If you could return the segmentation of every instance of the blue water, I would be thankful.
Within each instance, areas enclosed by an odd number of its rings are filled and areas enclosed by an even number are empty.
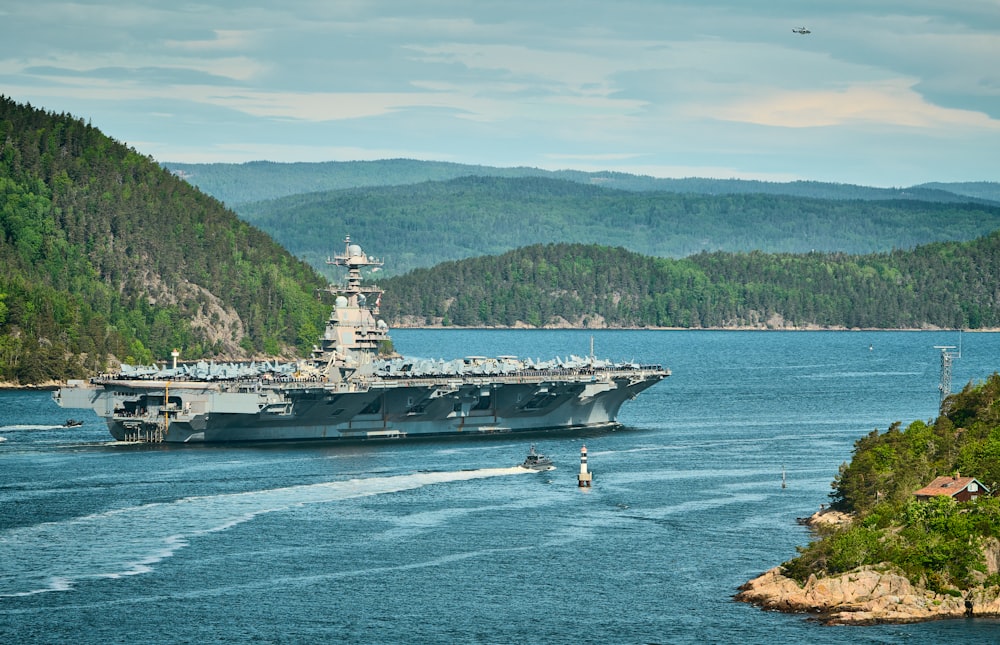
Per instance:
[[[365,445],[145,446],[114,444],[96,415],[74,430],[57,427],[79,411],[60,410],[44,392],[0,392],[0,620],[0,643],[736,643],[993,643],[1000,634],[998,621],[978,619],[903,626],[823,627],[803,616],[766,612],[731,600],[740,584],[792,556],[809,535],[795,520],[817,510],[856,439],[874,429],[936,416],[941,344],[959,344],[955,332],[402,331],[393,334],[402,353],[430,357],[511,354],[541,358],[588,353],[592,335],[599,357],[664,362],[675,374],[625,406],[617,432]],[[963,334],[961,358],[954,363],[953,389],[985,378],[1000,365],[1000,334]],[[522,460],[532,441],[558,464],[555,471],[529,474],[510,467]],[[580,447],[585,441],[596,480],[589,491],[575,487]]]

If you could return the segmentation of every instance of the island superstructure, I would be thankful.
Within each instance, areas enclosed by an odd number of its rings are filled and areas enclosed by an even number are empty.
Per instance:
[[[457,435],[472,436],[521,431],[568,430],[614,426],[622,404],[670,375],[669,369],[654,364],[616,363],[587,356],[537,362],[512,356],[489,357],[473,356],[453,360],[409,359],[392,354],[388,325],[378,317],[383,291],[362,279],[363,268],[382,266],[382,260],[369,256],[347,237],[344,252],[327,261],[348,270],[345,283],[328,287],[335,299],[324,333],[308,359],[289,363],[274,361],[218,364],[203,361],[166,367],[122,365],[119,372],[85,380],[72,380],[52,395],[63,408],[90,409],[106,420],[112,436],[119,441],[154,442],[208,442],[383,439]]]

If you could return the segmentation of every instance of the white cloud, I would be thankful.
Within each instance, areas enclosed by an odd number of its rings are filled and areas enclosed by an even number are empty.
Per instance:
[[[840,91],[807,90],[797,91],[777,90],[763,96],[736,101],[729,105],[719,107],[711,112],[714,117],[726,120],[778,127],[800,128],[813,127],[829,127],[859,123],[877,124],[918,128],[943,128],[947,127],[980,128],[1000,132],[1000,121],[993,120],[983,113],[966,110],[944,108],[929,103],[919,94],[912,89],[913,81],[901,79],[896,81],[852,86]]]
[[[231,93],[210,92],[201,88],[198,92],[200,101],[261,117],[315,121],[351,119],[376,116],[418,105],[423,106],[455,108],[454,102],[445,99],[440,95],[424,93],[311,93],[269,92],[241,89]]]
[[[516,0],[500,5],[439,0],[432,3],[373,1],[263,0],[251,6],[222,0],[198,4],[131,3],[109,0],[96,3],[34,1],[6,5],[0,45],[0,88],[14,99],[96,120],[110,136],[135,142],[159,158],[173,160],[317,160],[403,156],[501,165],[588,164],[661,176],[844,178],[847,171],[881,184],[936,178],[942,154],[949,154],[948,172],[1000,178],[999,73],[1000,5],[994,0],[971,0],[951,6],[929,0],[847,1],[832,5],[755,0],[629,0],[620,4],[583,0],[566,6]],[[803,38],[790,30],[802,22],[814,31]]]
[[[167,49],[189,52],[230,51],[247,49],[252,48],[254,41],[260,37],[261,30],[229,30],[217,29],[213,31],[214,37],[210,39],[190,40],[176,40],[168,39],[163,42]]]

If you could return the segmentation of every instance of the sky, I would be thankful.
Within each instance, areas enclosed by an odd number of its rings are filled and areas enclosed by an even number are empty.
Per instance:
[[[890,187],[937,181],[1000,181],[1000,0],[729,0],[206,0],[167,2],[160,0],[5,0],[0,3],[0,95],[52,112],[69,113],[160,162],[340,161],[400,158],[551,169],[611,170],[661,177],[745,178],[772,181],[813,180]]]

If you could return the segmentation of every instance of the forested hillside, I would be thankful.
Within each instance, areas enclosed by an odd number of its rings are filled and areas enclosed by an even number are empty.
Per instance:
[[[437,324],[467,326],[563,325],[627,327],[642,326],[692,328],[709,327],[954,328],[1000,328],[1000,231],[970,242],[925,244],[914,250],[859,256],[832,254],[701,253],[681,260],[648,257],[619,248],[590,245],[535,245],[500,255],[445,263],[430,270],[422,269],[381,282],[388,293],[382,309],[391,324]]]
[[[313,293],[326,282],[264,234],[243,222],[214,199],[204,195],[142,155],[70,115],[44,112],[0,96],[0,266],[0,382],[35,383],[77,376],[103,369],[110,357],[137,363],[167,358],[172,348],[180,348],[183,357],[289,352],[295,346],[308,347],[318,333],[326,310]]]
[[[982,204],[808,199],[756,194],[714,196],[624,191],[543,177],[464,177],[447,181],[302,195],[252,209],[253,217],[296,253],[320,265],[348,234],[395,271],[478,255],[387,280],[383,312],[389,320],[423,324],[481,325],[552,324],[687,327],[779,326],[988,328],[998,326],[1000,233],[976,237],[1000,228],[1000,207]],[[184,358],[290,353],[311,347],[328,309],[315,294],[327,282],[270,238],[153,161],[76,118],[46,112],[0,97],[0,340],[0,382],[37,383],[94,373],[113,359],[136,363],[164,359],[177,347]],[[862,256],[843,253],[856,247],[885,251]],[[917,245],[941,237],[973,241]],[[741,253],[705,252],[724,248],[746,251]],[[790,251],[770,255],[757,247]]]
[[[551,171],[527,167],[511,167],[505,168],[408,159],[389,159],[372,161],[297,163],[267,162],[192,164],[169,162],[162,164],[204,191],[232,207],[251,202],[270,200],[297,194],[363,187],[400,185],[447,180],[470,176],[491,177],[540,177],[564,180],[622,190],[687,193],[717,195],[754,193],[824,199],[868,200],[873,199],[914,199],[924,201],[963,202],[973,199],[1000,203],[1000,182],[978,182],[954,184],[938,183],[902,188],[882,188],[814,181],[770,182],[752,180],[693,178],[658,178],[611,171],[587,172],[572,170]]]
[[[346,233],[385,260],[387,273],[395,274],[445,261],[498,253],[533,244],[556,242],[620,246],[644,255],[679,258],[706,251],[797,253],[824,251],[858,254],[907,249],[933,241],[970,240],[1000,228],[1000,206],[906,200],[829,200],[758,194],[703,195],[662,192],[630,192],[541,177],[463,177],[458,179],[401,186],[387,186],[308,194],[239,207],[241,217],[268,232],[289,251],[321,270]]]
[[[1000,497],[985,496],[973,502],[959,503],[945,495],[929,501],[918,501],[912,494],[938,476],[961,475],[974,477],[995,493],[1000,485],[1000,377],[994,374],[982,383],[969,385],[946,400],[942,413],[931,425],[917,420],[902,430],[898,422],[881,434],[876,430],[856,442],[852,462],[843,464],[833,484],[833,507],[854,514],[855,520],[846,527],[829,530],[784,566],[784,574],[804,582],[810,575],[835,575],[864,565],[895,566],[915,582],[921,581],[937,592],[954,593],[977,584],[1000,585],[1000,574],[989,576],[984,551],[990,541],[1000,538]]]
[[[996,202],[1000,202],[1000,183],[996,182],[981,182],[959,182],[947,183],[933,182],[921,185],[915,188],[920,188],[932,190],[942,190],[957,195]]]

